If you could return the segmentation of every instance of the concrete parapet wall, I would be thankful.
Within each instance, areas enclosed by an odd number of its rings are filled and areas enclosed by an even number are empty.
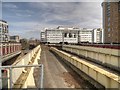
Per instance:
[[[81,59],[76,57],[64,52],[59,50],[55,48],[51,48],[51,50],[57,54],[65,60],[67,61],[76,67],[80,70],[82,71],[96,81],[102,85],[106,88],[118,88],[119,90],[120,86],[120,77],[117,75],[113,73],[107,71],[97,66],[96,66],[84,61],[84,60]]]
[[[3,56],[2,57],[2,62],[1,60],[2,63],[16,56],[21,53],[21,51],[17,51]]]
[[[31,67],[31,69],[27,78],[27,79],[24,84],[22,88],[35,88],[36,87],[34,77],[33,78],[34,67]],[[33,64],[34,65],[38,65],[38,59],[40,59],[41,50],[41,48],[38,52]]]
[[[34,59],[33,65],[34,64],[39,64],[36,62],[38,58],[39,60],[40,58],[41,49],[40,45],[38,46],[32,50],[24,56],[22,57],[18,60],[17,59],[17,63],[16,61],[13,65],[14,66],[27,65],[33,61],[30,60]],[[17,81],[21,74],[25,71],[25,67],[23,68],[13,68],[12,71],[12,78],[13,84]],[[27,87],[26,84],[27,86],[29,79],[31,82],[30,77],[32,80],[31,74],[32,76],[33,71],[33,67],[30,71],[26,81],[25,80],[25,85],[23,85],[23,87]],[[30,82],[29,82],[29,83],[33,84]],[[32,81],[34,82],[33,79]]]
[[[82,46],[68,45],[64,45],[62,49],[78,55],[81,56],[86,57],[84,58],[89,58],[98,63],[98,62],[109,67],[117,70],[120,71],[120,50],[115,49],[101,48],[94,47]]]

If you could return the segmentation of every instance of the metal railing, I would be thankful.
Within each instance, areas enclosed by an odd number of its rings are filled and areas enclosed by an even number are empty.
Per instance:
[[[8,71],[6,72],[8,74],[7,76],[2,75],[2,77],[0,77],[0,79],[2,79],[2,82],[3,82],[3,79],[7,79],[7,81],[8,83],[7,83],[8,85],[7,85],[8,87],[2,87],[2,90],[3,88],[10,88],[12,90],[13,87],[12,75],[14,72],[12,72],[12,71],[14,68],[23,68],[24,67],[25,68],[25,67],[32,67],[35,68],[35,67],[41,68],[39,73],[40,73],[40,78],[39,78],[39,86],[35,88],[41,88],[41,89],[43,88],[43,76],[44,74],[43,74],[44,72],[43,72],[43,64],[39,64],[39,65],[0,66],[0,70]],[[7,72],[8,72],[8,73]],[[4,83],[3,84],[4,84]]]

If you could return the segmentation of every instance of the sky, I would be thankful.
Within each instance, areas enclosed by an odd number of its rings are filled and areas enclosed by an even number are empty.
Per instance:
[[[44,29],[45,28],[55,28],[58,26],[62,26],[66,25],[71,26],[76,26],[82,28],[102,28],[102,9],[101,2],[82,2],[84,1],[78,2],[13,2],[15,1],[11,2],[5,1],[7,2],[2,2],[2,19],[7,21],[9,25],[9,31],[10,35],[18,35],[22,38],[28,38],[26,39],[33,38],[40,39],[40,31]]]

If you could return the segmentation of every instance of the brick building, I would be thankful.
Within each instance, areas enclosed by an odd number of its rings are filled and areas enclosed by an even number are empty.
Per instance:
[[[120,1],[118,2],[104,2],[102,3],[103,11],[103,21],[104,35],[104,42],[107,43],[120,43]]]

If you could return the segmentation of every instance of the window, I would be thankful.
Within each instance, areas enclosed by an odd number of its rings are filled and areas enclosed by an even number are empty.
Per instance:
[[[118,10],[120,13],[120,0],[118,3]]]
[[[108,22],[108,28],[110,26],[110,22]]]
[[[110,28],[108,28],[108,32],[110,32]]]
[[[110,22],[110,17],[108,17],[108,22]]]
[[[64,37],[67,37],[67,33],[64,33]]]
[[[107,2],[106,6],[107,10],[107,16],[110,16],[110,2]]]
[[[74,34],[74,38],[76,38],[76,34]]]
[[[72,36],[72,34],[70,32],[69,35],[70,39]]]

